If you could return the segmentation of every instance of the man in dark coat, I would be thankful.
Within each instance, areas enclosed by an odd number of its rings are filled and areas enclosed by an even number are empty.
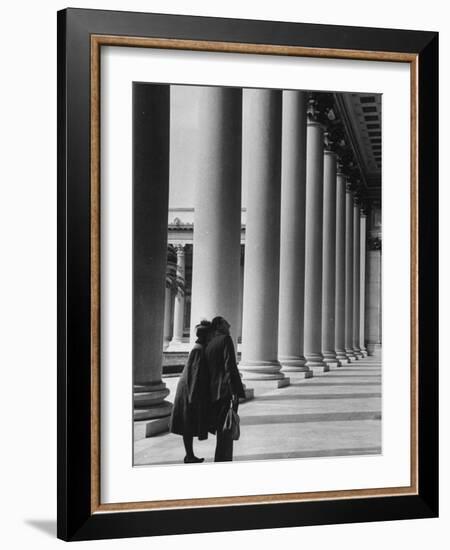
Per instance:
[[[236,356],[233,341],[230,335],[230,324],[222,317],[215,317],[212,321],[213,336],[207,345],[205,351],[205,356],[209,372],[211,407],[210,432],[217,435],[215,455],[215,462],[226,461],[231,461],[233,453],[233,441],[230,431],[222,431],[225,418],[232,400],[234,410],[237,411],[239,397],[246,397],[236,362]]]

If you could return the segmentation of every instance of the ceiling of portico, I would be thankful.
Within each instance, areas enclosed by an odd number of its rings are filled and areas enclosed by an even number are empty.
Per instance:
[[[362,175],[362,182],[366,187],[368,197],[379,198],[381,193],[382,153],[382,94],[358,93],[336,93],[335,97],[341,119],[344,125]]]

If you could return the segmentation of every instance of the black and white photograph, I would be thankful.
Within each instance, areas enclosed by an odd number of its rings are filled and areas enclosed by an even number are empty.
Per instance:
[[[285,89],[226,87],[133,82],[132,100],[133,346],[133,466],[141,466],[379,455],[382,451],[382,94]]]
[[[224,2],[173,0],[78,0],[70,7],[61,0],[38,3],[27,0],[3,6],[2,163],[2,269],[0,273],[2,357],[2,548],[52,550],[64,542],[83,542],[83,550],[114,549],[277,550],[358,550],[447,548],[450,535],[450,432],[449,367],[439,365],[449,332],[450,268],[448,250],[450,188],[449,133],[440,121],[450,120],[450,38],[446,4],[437,0],[409,5],[382,0],[373,5],[356,0],[309,2]]]

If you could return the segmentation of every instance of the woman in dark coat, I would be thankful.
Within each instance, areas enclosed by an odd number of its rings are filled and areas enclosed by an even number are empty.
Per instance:
[[[197,339],[191,351],[178,383],[172,411],[169,429],[173,433],[182,435],[186,454],[184,463],[194,463],[203,462],[205,458],[197,458],[193,451],[193,439],[195,435],[200,440],[207,439],[209,423],[209,406],[210,402],[209,391],[209,373],[205,358],[204,349],[211,336],[211,323],[203,320],[196,328]]]

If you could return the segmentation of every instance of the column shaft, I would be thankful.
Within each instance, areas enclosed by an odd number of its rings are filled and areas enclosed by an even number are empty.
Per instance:
[[[308,122],[307,129],[307,155],[306,188],[305,237],[305,283],[304,326],[304,353],[308,367],[326,369],[327,365],[323,362],[321,337],[322,323],[322,264],[323,210],[323,130],[320,124],[313,122]]]
[[[353,215],[353,198],[351,190],[348,188],[346,191],[346,239],[345,272],[346,276],[345,325],[345,350],[347,355],[350,360],[355,360],[356,358],[353,348],[353,292],[354,258],[354,249],[353,236],[354,232]]]
[[[165,295],[164,323],[164,351],[168,347],[171,340],[172,309],[172,288],[166,288]]]
[[[337,365],[336,347],[335,340],[335,314],[336,282],[336,155],[329,151],[324,151],[324,158],[323,225],[323,267],[322,271],[323,275],[322,282],[322,352],[325,363]]]
[[[359,346],[360,318],[360,278],[361,274],[360,269],[360,205],[355,201],[353,209],[353,216],[354,230],[353,239],[354,259],[353,282],[353,336],[352,347],[355,354],[358,358],[362,358],[363,356]]]
[[[364,356],[367,356],[367,351],[365,345],[365,298],[366,276],[366,225],[367,217],[363,212],[361,215],[361,224],[360,247],[360,322],[359,345]]]
[[[195,326],[203,318],[210,320],[216,316],[223,316],[231,325],[231,331],[236,343],[239,309],[241,198],[241,147],[242,125],[242,93],[240,89],[207,87],[195,87],[189,93],[192,99],[192,108],[198,111],[198,123],[191,137],[196,143],[195,156],[192,160],[195,171],[195,203],[191,316],[191,341],[195,340]]]
[[[134,420],[156,420],[147,424],[146,435],[151,435],[167,429],[171,405],[163,399],[170,393],[161,379],[164,326],[165,290],[167,255],[167,225],[169,170],[169,109],[170,91],[168,85],[133,84],[133,291],[133,356]]]
[[[337,359],[342,363],[349,362],[345,350],[346,346],[345,335],[345,326],[346,320],[345,316],[346,306],[346,273],[345,269],[346,265],[346,178],[342,173],[338,173],[336,179],[336,296],[335,319],[335,333],[336,351]]]
[[[366,327],[367,349],[369,355],[376,356],[380,354],[381,350],[381,258],[381,249],[373,249],[368,251],[367,264],[367,282],[366,305]]]
[[[168,348],[168,351],[174,351],[184,349],[183,342],[184,323],[185,303],[185,299],[184,292],[178,291],[175,297],[174,309],[173,332],[173,337]],[[185,250],[183,245],[179,245],[176,247],[177,259],[177,276],[185,280]]]
[[[285,375],[280,372],[281,366],[278,360],[278,329],[280,230],[281,160],[281,133],[282,99],[280,91],[245,89],[243,95],[243,185],[247,187],[247,211],[245,252],[242,355],[240,366],[244,380],[283,380]]]
[[[306,93],[297,91],[283,91],[282,132],[281,193],[280,283],[279,302],[278,356],[284,371],[303,372],[311,372],[305,365],[306,361],[303,355],[304,307],[305,232],[306,158]]]

